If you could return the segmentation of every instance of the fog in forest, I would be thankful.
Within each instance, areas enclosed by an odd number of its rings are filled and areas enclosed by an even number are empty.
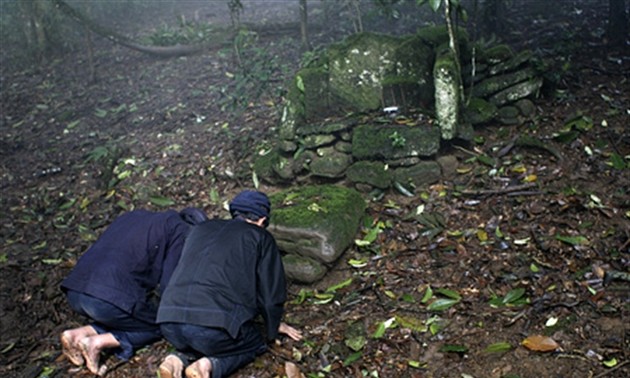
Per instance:
[[[74,366],[61,352],[59,333],[86,320],[71,309],[58,285],[117,215],[136,209],[161,210],[199,207],[211,217],[229,217],[224,204],[243,188],[288,194],[278,209],[292,206],[302,199],[291,191],[318,185],[352,190],[365,204],[365,213],[351,209],[358,228],[333,227],[333,236],[346,231],[348,243],[334,261],[310,259],[287,272],[318,275],[313,281],[294,279],[288,284],[287,322],[305,331],[306,341],[277,340],[269,350],[232,377],[503,377],[627,377],[629,341],[630,183],[630,71],[629,0],[159,0],[0,0],[0,376],[41,378],[87,375],[86,366]],[[125,362],[104,354],[108,378],[155,376],[157,366],[174,347],[162,339]],[[301,227],[287,249],[326,233]],[[319,219],[331,214],[316,195],[307,208]]]

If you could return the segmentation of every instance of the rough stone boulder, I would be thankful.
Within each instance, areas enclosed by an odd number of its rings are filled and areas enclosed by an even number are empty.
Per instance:
[[[310,185],[302,187],[288,189],[274,194],[270,196],[273,210],[272,219],[269,231],[273,234],[282,253],[287,277],[293,281],[308,283],[318,281],[328,270],[328,265],[336,261],[352,243],[360,226],[366,207],[365,201],[357,191],[345,187],[330,185]]]

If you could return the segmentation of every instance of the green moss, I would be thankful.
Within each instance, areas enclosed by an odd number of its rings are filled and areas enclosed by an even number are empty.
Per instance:
[[[391,171],[385,169],[385,164],[381,162],[359,161],[354,164],[347,169],[346,174],[347,179],[356,183],[365,183],[378,188],[385,189],[391,185],[392,180]]]
[[[321,65],[314,67],[304,68],[299,71],[296,77],[296,85],[302,93],[303,104],[304,108],[304,115],[306,119],[314,119],[317,117],[323,117],[327,114],[330,107],[329,74],[325,66]]]
[[[446,42],[448,42],[448,31],[446,25],[440,25],[438,26],[430,26],[419,29],[416,33],[419,38],[433,46],[437,46]]]
[[[287,190],[270,195],[270,200],[272,204],[272,223],[277,226],[310,230],[309,232],[320,233],[328,237],[328,244],[336,247],[341,246],[345,248],[351,243],[357,231],[366,207],[365,201],[357,191],[345,187],[330,185],[311,185]]]
[[[340,43],[332,46],[328,49],[330,87],[332,104],[337,108],[358,111],[367,111],[376,109],[381,106],[381,82],[383,75],[390,71],[393,61],[394,52],[402,39],[387,35],[372,33],[361,33],[352,36]]]
[[[504,75],[494,76],[482,81],[475,86],[473,90],[473,94],[478,97],[485,97],[498,92],[512,85],[535,76],[535,71],[531,68],[527,68]]]
[[[313,159],[309,165],[309,169],[313,175],[320,177],[335,178],[339,178],[343,177],[345,171],[352,161],[351,155],[339,152],[334,149],[334,147],[318,148],[318,156]]]
[[[470,123],[475,124],[480,124],[488,122],[492,120],[497,114],[497,106],[483,99],[476,97],[472,97],[469,101],[468,105],[464,113],[466,118]]]
[[[278,150],[274,150],[266,154],[261,156],[257,156],[254,161],[253,169],[257,176],[266,180],[274,180],[275,174],[273,168],[278,156]]]
[[[297,135],[302,136],[306,136],[314,134],[329,134],[338,133],[342,131],[347,130],[354,124],[357,122],[353,119],[346,119],[348,120],[334,121],[329,120],[315,123],[310,123],[303,125],[296,130]]]
[[[503,44],[499,44],[488,48],[479,50],[480,59],[491,64],[495,64],[499,62],[507,60],[514,56],[512,49],[507,45]]]
[[[396,159],[414,156],[429,156],[434,155],[438,151],[440,143],[440,138],[439,129],[428,125],[410,127],[403,125],[361,125],[354,129],[352,142],[353,146],[353,155],[357,160],[370,159]],[[397,135],[399,139],[404,141],[404,145],[395,145],[392,140],[392,135]]]
[[[446,25],[440,25],[436,26],[431,26],[419,29],[416,34],[416,36],[432,46],[436,47],[445,43],[448,43],[449,39],[447,27]],[[466,29],[462,27],[458,27],[456,30],[458,40],[460,44],[460,53],[464,56],[467,54],[468,36]]]
[[[425,187],[438,181],[441,176],[441,172],[439,164],[434,161],[428,161],[426,162],[422,162],[410,167],[403,167],[395,169],[393,173],[394,180],[401,183],[407,184],[411,184],[416,188]]]

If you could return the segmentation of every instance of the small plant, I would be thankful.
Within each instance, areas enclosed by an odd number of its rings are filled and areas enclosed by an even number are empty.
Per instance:
[[[167,25],[162,25],[161,27],[148,37],[150,43],[157,46],[170,46],[180,44],[196,44],[205,42],[210,39],[213,32],[213,29],[209,26],[210,25],[187,21],[181,18],[178,27],[174,27]]]
[[[406,138],[398,133],[399,132],[395,131],[388,137],[392,140],[392,146],[396,148],[401,148],[405,146],[406,144]]]
[[[120,173],[116,171],[121,163],[121,161],[124,151],[121,147],[113,144],[107,144],[98,146],[88,153],[85,159],[85,163],[96,163],[98,172],[100,177],[100,186],[106,189],[111,189],[114,185],[122,179],[118,177]]]
[[[493,293],[489,302],[490,306],[495,308],[502,307],[510,307],[526,305],[530,303],[529,298],[525,296],[525,288],[516,288],[507,293],[505,296],[501,297]]]

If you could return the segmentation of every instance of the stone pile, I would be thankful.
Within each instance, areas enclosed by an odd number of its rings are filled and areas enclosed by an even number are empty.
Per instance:
[[[459,31],[463,86],[453,69],[453,58],[447,47],[448,36],[444,27],[430,27],[408,37],[396,37],[367,33],[359,34],[329,48],[309,66],[299,71],[291,87],[278,130],[278,139],[275,148],[257,159],[254,169],[260,178],[272,184],[325,180],[334,182],[345,180],[361,190],[384,189],[394,186],[406,188],[420,187],[433,183],[456,170],[457,161],[454,157],[438,155],[442,145],[453,138],[472,140],[475,127],[493,123],[518,124],[535,115],[536,107],[532,101],[542,84],[541,74],[534,67],[532,54],[528,51],[516,54],[506,45],[498,45],[485,49],[475,48],[475,55],[463,31]],[[468,95],[467,106],[460,112],[461,87]],[[399,110],[385,116],[381,110],[390,107]]]

